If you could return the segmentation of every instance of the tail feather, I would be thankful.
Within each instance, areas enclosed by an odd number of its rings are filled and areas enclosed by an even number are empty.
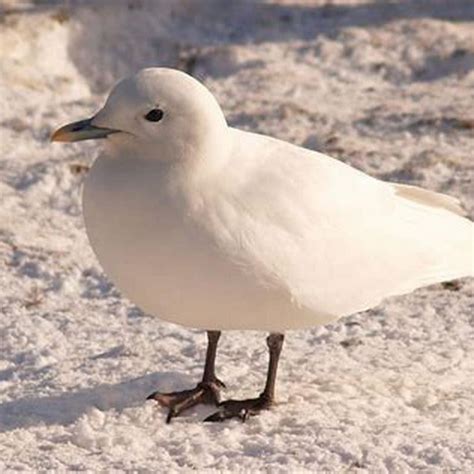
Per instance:
[[[423,205],[446,210],[461,216],[465,216],[466,213],[462,206],[461,202],[456,198],[450,196],[420,188],[415,186],[400,184],[393,184],[397,195],[403,198],[417,202]]]
[[[459,201],[452,197],[411,186],[395,184],[394,188],[397,196],[403,199],[404,204],[400,207],[402,215],[416,226],[417,240],[419,244],[418,254],[425,264],[420,265],[420,269],[428,262],[430,263],[418,274],[419,282],[425,284],[435,283],[474,275],[474,223],[467,218],[463,217],[464,212]]]

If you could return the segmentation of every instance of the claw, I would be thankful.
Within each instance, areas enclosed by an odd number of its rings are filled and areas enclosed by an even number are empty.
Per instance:
[[[224,412],[222,411],[217,411],[212,414],[204,419],[203,421],[206,422],[221,422],[225,420]]]
[[[248,409],[241,409],[239,413],[234,413],[224,410],[218,411],[212,414],[203,420],[205,422],[221,422],[231,418],[239,418],[244,423],[248,418],[250,413]]]
[[[171,407],[168,411],[166,419],[166,424],[170,424],[171,421],[173,417],[176,417],[177,415],[176,411],[172,408]]]
[[[214,381],[215,384],[220,388],[225,388],[223,389],[227,388],[224,382],[223,382],[219,379],[216,377]]]
[[[147,397],[147,400],[153,400],[157,401],[160,405],[165,406],[169,406],[172,404],[173,400],[173,394],[161,393],[157,391],[158,392],[154,392]]]

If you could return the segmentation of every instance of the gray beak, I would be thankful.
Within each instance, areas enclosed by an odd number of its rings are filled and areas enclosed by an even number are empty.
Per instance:
[[[111,134],[120,132],[120,130],[99,127],[92,125],[93,118],[74,122],[64,126],[55,131],[51,137],[51,141],[66,142],[72,142],[91,139],[101,139],[106,137]]]

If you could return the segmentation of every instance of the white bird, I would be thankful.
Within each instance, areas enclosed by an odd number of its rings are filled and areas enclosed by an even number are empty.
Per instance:
[[[474,224],[463,216],[457,199],[416,187],[380,181],[328,156],[269,137],[229,127],[215,98],[201,83],[183,72],[165,68],[148,68],[116,84],[102,109],[92,118],[64,126],[54,133],[52,140],[69,142],[93,138],[106,138],[103,152],[95,161],[85,181],[83,204],[86,229],[92,246],[104,270],[122,292],[145,311],[177,324],[207,330],[209,339],[203,381],[194,389],[173,393],[155,393],[150,396],[169,408],[167,421],[197,403],[215,403],[220,409],[206,420],[215,421],[235,416],[244,418],[272,405],[276,373],[285,330],[326,324],[338,318],[376,306],[386,297],[407,293],[419,287],[474,274]],[[219,402],[220,383],[215,374],[214,365],[220,330],[251,329],[269,331],[270,361],[265,389],[257,398]]]

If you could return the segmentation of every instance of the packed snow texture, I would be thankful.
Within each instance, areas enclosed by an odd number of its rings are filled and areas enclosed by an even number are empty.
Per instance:
[[[141,311],[117,292],[100,268],[87,242],[81,212],[81,183],[100,144],[88,142],[66,146],[49,143],[50,133],[61,124],[92,115],[115,80],[144,66],[166,65],[184,69],[204,81],[220,102],[231,125],[264,133],[330,154],[380,178],[414,184],[461,198],[471,218],[474,212],[473,188],[474,10],[473,0],[322,1],[281,0],[277,1],[162,0],[31,2],[4,0],[0,2],[0,320],[0,472],[17,469],[186,471],[199,470],[294,472],[474,472],[474,392],[473,282],[466,280],[426,288],[407,296],[392,298],[374,310],[343,319],[330,326],[288,333],[282,356],[277,389],[278,406],[244,423],[205,424],[200,421],[214,408],[199,407],[166,425],[164,410],[144,398],[152,391],[189,388],[201,377],[206,341],[204,333],[172,325]],[[227,383],[226,397],[247,397],[260,393],[268,363],[263,332],[228,332],[222,336],[217,362],[218,376]]]

